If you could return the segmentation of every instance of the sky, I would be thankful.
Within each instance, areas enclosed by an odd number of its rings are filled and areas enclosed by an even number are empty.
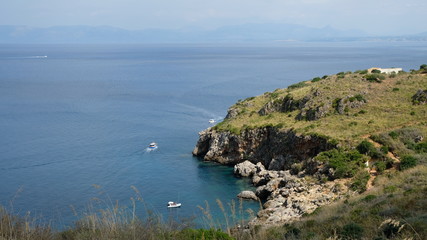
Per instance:
[[[133,30],[153,28],[172,29],[190,28],[205,29],[212,29],[228,25],[238,25],[248,23],[254,23],[297,24],[319,28],[328,26],[342,30],[361,30],[367,33],[377,35],[393,35],[418,33],[427,31],[427,0],[281,0],[122,0],[0,0],[0,25],[23,25],[35,27],[45,27],[71,25],[110,26]]]

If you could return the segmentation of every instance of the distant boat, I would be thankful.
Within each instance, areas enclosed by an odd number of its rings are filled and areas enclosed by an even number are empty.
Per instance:
[[[148,149],[150,150],[154,150],[158,148],[157,144],[154,142],[153,142],[149,144]]]
[[[170,201],[169,203],[168,201],[167,207],[170,208],[176,208],[181,207],[181,203],[178,203]]]
[[[216,122],[215,121],[214,119],[210,119],[209,122],[210,123],[212,124]]]

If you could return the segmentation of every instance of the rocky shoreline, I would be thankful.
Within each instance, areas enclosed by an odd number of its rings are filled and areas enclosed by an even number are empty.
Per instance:
[[[234,165],[234,173],[238,176],[252,178],[252,182],[257,188],[255,192],[248,191],[244,191],[238,195],[238,197],[255,200],[260,200],[264,202],[263,209],[258,212],[257,217],[248,224],[253,225],[274,225],[292,222],[307,214],[314,212],[320,206],[328,204],[342,198],[351,193],[346,186],[346,180],[341,180],[329,181],[325,183],[321,183],[310,177],[301,177],[291,174],[289,170],[285,171],[268,170],[260,163],[254,164],[248,161]]]
[[[206,161],[214,161],[222,164],[234,166],[235,176],[252,178],[252,182],[257,188],[255,192],[244,191],[238,196],[246,199],[259,200],[263,202],[263,209],[259,211],[256,218],[251,221],[249,225],[276,225],[294,221],[306,214],[310,214],[320,206],[329,204],[352,193],[345,184],[347,180],[319,181],[321,175],[331,171],[312,159],[319,153],[337,147],[329,142],[326,137],[315,135],[304,135],[296,134],[292,129],[280,131],[272,126],[264,128],[245,130],[239,135],[228,132],[218,132],[211,128],[205,130],[199,133],[200,137],[198,142],[193,151],[193,155],[201,157]]]

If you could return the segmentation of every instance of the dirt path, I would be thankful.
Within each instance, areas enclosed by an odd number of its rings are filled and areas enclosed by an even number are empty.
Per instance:
[[[367,191],[368,191],[373,188],[373,183],[378,174],[376,170],[371,170],[370,168],[366,169],[369,171],[370,177],[367,183],[366,187]],[[382,145],[379,143],[374,141],[369,137],[372,135],[363,135],[365,136],[361,136],[376,147],[374,148],[380,148]],[[392,159],[394,163],[399,163],[400,161],[392,152],[388,151],[386,155],[388,157]],[[369,165],[371,165],[371,163],[373,162],[369,161]]]

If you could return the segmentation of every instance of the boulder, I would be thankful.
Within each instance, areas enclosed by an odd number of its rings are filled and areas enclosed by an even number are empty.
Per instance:
[[[412,96],[412,100],[413,104],[427,104],[427,90],[420,90],[422,89],[418,90],[416,94]]]
[[[245,161],[243,162],[238,164],[234,166],[234,174],[238,176],[245,177],[250,177],[255,174],[257,170],[256,165],[249,161]]]
[[[245,190],[247,191],[243,191],[236,196],[239,198],[245,199],[258,201],[258,197],[256,195],[253,191],[251,191]]]

